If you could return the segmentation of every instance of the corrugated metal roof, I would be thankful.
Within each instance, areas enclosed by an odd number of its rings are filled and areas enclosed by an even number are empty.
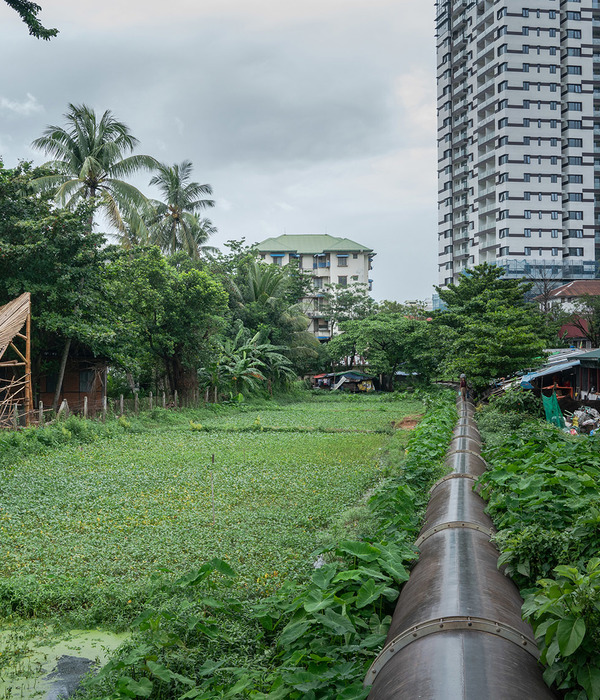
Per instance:
[[[280,236],[268,238],[257,245],[258,251],[267,253],[276,252],[289,252],[303,254],[315,254],[327,252],[356,252],[373,253],[372,249],[345,238],[335,237],[328,234],[284,234]]]
[[[30,293],[25,293],[0,308],[0,358],[1,358],[14,337],[17,335],[24,325],[30,310]]]
[[[550,293],[549,298],[552,299],[578,297],[586,295],[600,295],[600,279],[595,279],[593,280],[574,280],[566,284],[559,286]]]
[[[580,364],[579,359],[549,366],[523,376],[521,379],[521,384],[529,383],[534,379],[540,377],[562,372],[567,369],[571,368]]]

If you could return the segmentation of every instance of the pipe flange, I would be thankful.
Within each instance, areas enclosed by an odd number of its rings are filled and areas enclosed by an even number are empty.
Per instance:
[[[385,646],[374,661],[368,671],[363,684],[364,688],[372,685],[377,675],[392,657],[411,643],[416,640],[429,635],[446,631],[467,630],[489,633],[512,642],[529,653],[538,661],[540,654],[534,639],[526,636],[510,625],[485,618],[456,616],[429,620],[407,629],[398,635]]]
[[[475,455],[475,456],[479,457],[485,462],[479,453],[476,452],[472,450],[464,449],[453,449],[447,454],[447,458],[452,456],[454,454],[462,454],[462,453]]]
[[[433,484],[429,491],[430,496],[436,488],[440,485],[450,480],[460,478],[464,478],[469,479],[475,482],[478,480],[478,477],[471,474],[465,473],[458,473],[454,472],[443,477]]]
[[[484,533],[491,539],[495,532],[495,531],[477,523],[465,521],[451,521],[434,526],[419,536],[415,543],[415,547],[419,548],[427,539],[439,532],[448,529],[469,529]]]

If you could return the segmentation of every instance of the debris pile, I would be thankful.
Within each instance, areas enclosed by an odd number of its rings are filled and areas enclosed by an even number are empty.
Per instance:
[[[565,413],[565,429],[572,434],[579,434],[594,435],[600,428],[600,412],[593,408],[586,406],[582,406],[571,414]]]

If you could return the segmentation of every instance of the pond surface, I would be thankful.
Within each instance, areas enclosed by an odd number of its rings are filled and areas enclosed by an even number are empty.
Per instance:
[[[57,700],[68,697],[73,694],[85,674],[105,663],[111,653],[128,638],[128,634],[117,634],[100,629],[88,630],[73,630],[67,633],[57,634],[46,628],[43,634],[34,635],[28,634],[26,626],[20,625],[16,627],[0,627],[0,700]],[[2,662],[2,657],[8,658],[8,662]]]

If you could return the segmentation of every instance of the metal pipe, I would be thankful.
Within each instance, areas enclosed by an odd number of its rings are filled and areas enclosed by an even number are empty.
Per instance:
[[[485,503],[474,490],[475,480],[486,470],[486,463],[480,455],[481,440],[473,419],[474,407],[469,401],[458,405],[460,416],[445,462],[453,471],[433,485],[422,529],[416,544],[420,551],[420,557],[400,595],[384,648],[372,665],[365,680],[365,685],[373,685],[368,700],[414,699],[440,700],[549,700],[556,697],[543,681],[541,668],[537,661],[539,655],[531,627],[521,619],[522,600],[516,587],[497,567],[498,551],[490,540],[494,530],[492,522],[485,512]]]

